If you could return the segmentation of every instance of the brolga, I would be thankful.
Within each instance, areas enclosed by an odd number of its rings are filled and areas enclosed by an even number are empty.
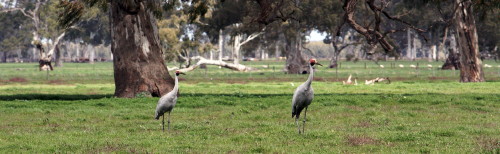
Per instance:
[[[306,114],[308,106],[310,105],[314,97],[314,93],[313,89],[311,85],[313,80],[314,75],[314,71],[313,66],[316,64],[322,66],[321,64],[316,61],[316,59],[310,59],[309,62],[309,76],[306,82],[305,82],[299,86],[297,88],[294,93],[292,101],[292,118],[296,117],[295,118],[295,122],[297,126],[299,135],[301,132],[299,122],[298,123],[299,119],[301,112],[301,111],[305,109],[304,114],[302,132],[303,134],[305,130],[306,118]]]
[[[158,121],[161,115],[162,117],[162,126],[163,132],[165,127],[164,128],[165,121],[164,114],[168,112],[168,121],[167,119],[168,126],[168,130],[170,130],[170,114],[176,104],[177,100],[177,96],[179,87],[178,80],[178,76],[181,74],[185,74],[179,71],[176,71],[175,76],[175,84],[173,90],[168,93],[160,98],[157,104],[155,116],[156,121],[157,119]]]

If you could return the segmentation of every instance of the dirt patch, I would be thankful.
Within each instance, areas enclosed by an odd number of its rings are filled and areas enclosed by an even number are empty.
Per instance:
[[[451,80],[456,78],[446,77],[428,77],[429,80]]]
[[[476,141],[480,149],[482,149],[483,152],[487,153],[491,153],[500,152],[500,139],[496,138],[487,137],[483,136],[484,137],[480,137],[476,138]]]
[[[348,136],[346,139],[348,144],[352,146],[357,146],[371,144],[375,144],[379,142],[379,141],[370,137],[363,135],[351,135],[353,136]]]
[[[353,126],[356,126],[354,127],[367,128],[371,127],[374,125],[369,121],[361,121]]]
[[[364,111],[364,108],[357,106],[350,105],[345,107],[355,111]]]
[[[50,84],[54,84],[59,85],[64,84],[66,83],[62,80],[51,80],[46,83]]]
[[[8,80],[10,82],[14,82],[23,83],[28,81],[24,78],[19,77],[15,77]]]

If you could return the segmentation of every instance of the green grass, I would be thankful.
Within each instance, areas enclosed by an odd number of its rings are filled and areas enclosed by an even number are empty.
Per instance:
[[[291,99],[293,91],[307,77],[303,75],[270,74],[273,69],[267,69],[264,75],[239,73],[208,68],[215,71],[210,74],[214,79],[210,80],[206,79],[203,70],[192,72],[182,78],[178,103],[172,113],[172,131],[161,132],[161,121],[153,120],[155,106],[158,98],[142,98],[126,99],[113,97],[114,87],[112,76],[107,75],[110,71],[111,63],[95,64],[97,71],[93,72],[86,64],[65,64],[65,68],[57,68],[49,80],[44,79],[44,74],[35,70],[1,70],[0,79],[4,80],[0,86],[0,153],[69,153],[122,153],[126,152],[149,153],[500,153],[500,82],[470,83],[459,83],[454,79],[441,78],[438,80],[426,81],[426,77],[417,77],[410,75],[390,84],[346,86],[327,77],[333,74],[321,71],[332,71],[325,68],[319,68],[319,76],[313,84],[316,93],[314,101],[308,110],[308,121],[305,134],[299,135],[291,115]],[[341,70],[347,73],[358,71],[369,77],[363,67]],[[0,68],[30,66],[26,64],[1,64]],[[25,78],[26,82],[8,81],[16,77]],[[399,72],[412,71],[408,69],[394,70]]]
[[[381,68],[372,61],[348,62],[341,62],[341,67],[337,70],[326,67],[328,61],[322,61],[325,67],[318,67],[315,76],[317,81],[336,81],[345,80],[351,74],[361,82],[368,79],[372,79],[376,77],[389,77],[394,81],[412,81],[425,82],[458,81],[460,73],[458,70],[442,70],[438,69],[442,64],[442,62],[412,61],[392,61],[378,62],[386,68]],[[56,68],[48,73],[44,71],[39,71],[36,63],[22,63],[0,64],[0,83],[6,84],[20,82],[38,84],[94,84],[113,83],[113,67],[111,62],[90,64],[84,63],[65,63],[64,67]],[[298,82],[303,81],[303,75],[291,75],[283,73],[282,70],[284,65],[284,61],[261,61],[259,62],[242,62],[242,64],[259,69],[258,71],[250,72],[235,72],[228,69],[220,69],[216,66],[208,66],[208,69],[199,69],[189,72],[187,76],[182,77],[186,79],[184,82],[194,83],[203,82],[227,82],[234,83],[257,82],[268,82],[291,81]],[[482,63],[492,65],[492,68],[484,68],[485,77],[487,81],[500,81],[500,64],[489,60]],[[390,68],[391,62],[397,65],[404,64],[405,68]],[[411,65],[417,65],[421,68],[417,69],[408,67]],[[178,64],[168,63],[168,67],[178,66]],[[432,65],[433,69],[427,68],[428,64]]]
[[[112,85],[59,85],[55,86],[21,85],[14,90],[14,85],[0,86],[0,140],[0,153],[9,152],[42,152],[47,153],[62,152],[153,152],[224,153],[228,152],[247,153],[300,153],[305,152],[328,153],[352,152],[357,153],[415,153],[419,152],[446,153],[455,153],[498,152],[500,111],[498,83],[463,84],[445,83],[436,85],[431,83],[396,83],[387,85],[363,86],[343,86],[339,84],[316,82],[314,86],[317,94],[313,103],[309,108],[306,134],[298,135],[290,113],[291,94],[294,88],[287,83],[271,83],[227,84],[219,83],[181,84],[181,96],[172,116],[172,130],[168,132],[161,132],[160,121],[153,120],[154,110],[157,98],[120,99],[112,97],[113,89]],[[449,85],[449,91],[441,91],[440,86]],[[206,89],[217,89],[210,92]]]

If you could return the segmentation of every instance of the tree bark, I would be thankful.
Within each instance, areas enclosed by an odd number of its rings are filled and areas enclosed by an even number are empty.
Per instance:
[[[59,46],[55,46],[54,49],[55,47],[55,67],[62,67],[63,65],[62,56],[63,58],[63,52],[61,51]]]
[[[90,64],[94,64],[95,54],[96,47],[94,45],[90,45],[89,43],[88,47],[89,55],[89,62]]]
[[[428,62],[432,62],[435,58],[436,60],[436,55],[437,47],[436,45],[432,45],[428,51],[429,52],[428,55]]]
[[[147,9],[144,1],[135,1],[111,0],[110,4],[111,33],[112,41],[111,50],[113,54],[113,60],[115,84],[115,96],[120,97],[135,97],[139,94],[149,94],[155,97],[161,96],[172,90],[174,86],[174,81],[169,74],[163,59],[156,21],[151,12]]]
[[[330,68],[334,68],[338,67],[338,61],[339,53],[341,53],[336,50],[338,49],[334,49],[333,55],[330,61],[329,69]],[[334,44],[333,46],[336,48]]]
[[[471,0],[467,0],[462,2],[462,0],[457,0],[454,2],[458,3],[459,9],[457,12],[455,21],[457,32],[457,43],[459,48],[460,54],[460,82],[483,82],[485,81],[480,58],[478,40],[476,27],[474,18],[473,7],[473,3]]]
[[[287,40],[286,48],[287,54],[286,65],[285,69],[288,74],[299,74],[308,73],[308,67],[305,59],[304,58],[300,49],[301,45],[301,40],[300,35],[299,35],[295,37],[295,38]]]
[[[445,43],[447,39],[448,31],[449,27],[447,27],[449,26],[445,27],[445,29],[443,38],[442,43],[441,43],[438,51],[437,52],[436,61],[439,61],[439,53],[440,51],[444,53],[445,49],[446,49],[445,44]]]
[[[412,58],[412,52],[411,54],[412,50],[412,45],[411,45],[413,41],[411,39],[411,30],[409,29],[407,29],[407,45],[406,52],[406,56],[410,61]]]
[[[446,70],[456,70],[460,68],[459,53],[450,48],[449,50],[448,57],[447,56],[446,60],[441,69]]]
[[[235,64],[239,64],[240,55],[241,41],[240,43],[241,38],[241,34],[236,34],[238,35],[234,36],[233,49],[233,63]]]
[[[7,62],[7,51],[3,51],[2,54],[3,52],[2,61],[0,62],[5,63]]]
[[[219,38],[218,42],[219,50],[219,55],[218,57],[219,61],[222,61],[223,55],[223,51],[224,47],[223,42],[224,42],[223,31],[221,28],[219,31]]]
[[[280,45],[279,47],[280,41],[276,41],[275,48],[275,56],[276,60],[280,60],[281,55],[280,50]]]

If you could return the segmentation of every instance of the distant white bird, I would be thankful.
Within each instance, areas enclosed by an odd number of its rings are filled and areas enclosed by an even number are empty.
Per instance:
[[[313,66],[316,64],[323,66],[314,59],[310,59],[309,64],[310,73],[308,78],[306,82],[305,82],[299,86],[297,88],[294,93],[292,101],[292,118],[295,117],[295,122],[297,126],[299,135],[301,132],[300,127],[298,123],[298,120],[301,112],[305,107],[302,134],[305,130],[306,116],[307,109],[308,107],[311,103],[314,97],[314,91],[311,85],[313,80],[314,72]]]
[[[430,64],[427,65],[428,68],[432,68],[433,66]]]
[[[404,68],[404,65],[400,64],[399,65],[400,68]]]
[[[290,83],[293,88],[295,86],[294,83]]]
[[[179,71],[176,71],[175,76],[175,83],[174,87],[171,91],[160,98],[157,105],[156,109],[155,118],[158,121],[161,115],[163,117],[162,122],[162,128],[164,132],[164,123],[165,123],[164,119],[164,115],[167,111],[168,113],[168,130],[170,130],[170,114],[172,110],[176,104],[177,100],[177,95],[179,87],[178,80],[179,73],[180,74],[185,74]]]
[[[384,65],[379,65],[380,68],[384,68]]]
[[[491,68],[492,66],[488,64],[484,64],[484,67]]]
[[[416,68],[416,66],[412,64],[412,65],[409,66],[412,68]]]
[[[378,76],[377,78],[370,80],[365,80],[365,85],[374,85],[375,82],[377,82],[375,81],[379,79]]]
[[[343,85],[349,85],[354,84],[352,85],[358,85],[356,77],[354,80],[354,83],[353,83],[351,77],[352,79],[352,75],[350,74],[347,80],[348,81],[342,81],[343,83]]]
[[[352,75],[350,74],[347,80],[348,81],[342,81],[344,85],[348,84],[352,84],[352,79],[351,81]]]

